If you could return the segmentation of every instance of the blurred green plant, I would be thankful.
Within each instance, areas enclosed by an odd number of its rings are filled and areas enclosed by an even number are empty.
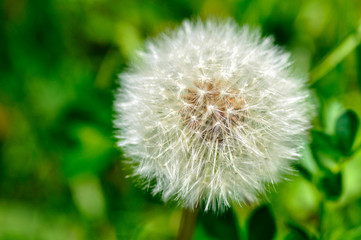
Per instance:
[[[121,157],[115,146],[112,124],[112,101],[116,75],[124,69],[138,47],[143,46],[145,37],[152,37],[188,17],[229,16],[241,23],[261,27],[265,35],[274,35],[276,42],[292,52],[298,75],[304,75],[312,69],[310,77],[318,112],[311,135],[310,146],[305,149],[302,160],[296,165],[299,174],[288,177],[293,180],[277,185],[277,192],[269,194],[268,204],[237,207],[223,216],[200,215],[194,239],[283,239],[361,239],[361,174],[361,134],[359,130],[359,117],[361,113],[361,54],[359,25],[361,2],[357,0],[343,1],[315,0],[295,1],[258,0],[253,1],[239,0],[199,0],[149,1],[51,0],[16,1],[2,0],[0,5],[0,239],[172,239],[176,236],[181,216],[180,209],[173,210],[174,206],[163,206],[161,201],[134,187],[125,176],[129,174],[120,163]]]

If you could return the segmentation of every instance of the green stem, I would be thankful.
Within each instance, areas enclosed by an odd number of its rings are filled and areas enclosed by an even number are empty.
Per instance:
[[[195,229],[197,218],[198,213],[198,209],[197,207],[193,210],[187,209],[187,208],[183,210],[182,218],[181,221],[178,235],[177,240],[191,240]]]
[[[323,60],[316,68],[311,71],[310,76],[310,85],[313,85],[330,71],[350,53],[360,44],[361,40],[361,20],[356,33],[352,34],[346,39]]]
[[[319,238],[320,240],[325,239],[325,230],[324,226],[325,216],[325,199],[326,198],[322,197],[319,207]]]

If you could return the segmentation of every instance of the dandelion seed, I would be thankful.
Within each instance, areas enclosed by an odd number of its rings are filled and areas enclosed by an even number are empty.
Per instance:
[[[270,185],[279,181],[290,169],[290,162],[297,159],[310,123],[308,97],[304,79],[297,79],[290,74],[289,54],[274,45],[271,38],[261,38],[260,33],[244,27],[240,28],[231,20],[220,22],[210,20],[205,22],[192,22],[186,21],[177,29],[152,41],[148,41],[145,49],[128,71],[120,75],[120,88],[116,97],[115,108],[117,114],[115,125],[118,130],[118,144],[130,159],[134,169],[134,175],[139,177],[145,186],[150,186],[155,194],[160,193],[164,201],[176,199],[182,207],[194,208],[198,204],[204,204],[204,210],[222,211],[233,202],[241,203],[257,201]],[[149,184],[154,180],[154,185]]]

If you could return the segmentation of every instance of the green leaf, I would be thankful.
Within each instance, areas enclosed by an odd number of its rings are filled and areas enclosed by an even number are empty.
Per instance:
[[[342,237],[342,240],[348,240],[361,239],[361,226],[358,226],[345,232]]]
[[[276,226],[274,217],[271,211],[268,206],[265,205],[255,210],[252,216],[251,216],[248,228],[248,239],[251,240],[268,240],[273,239],[274,236],[276,232]]]
[[[113,150],[113,144],[104,131],[100,128],[94,125],[87,124],[82,122],[72,124],[69,128],[69,132],[70,132],[75,143],[71,150],[65,152],[62,163],[62,167],[64,174],[67,178],[70,178],[77,175],[85,173],[91,173],[96,175],[103,171],[112,161],[111,155]]]
[[[342,185],[342,172],[339,172],[335,174],[331,172],[328,172],[320,181],[320,189],[324,194],[327,199],[331,201],[337,201],[340,197],[342,193],[343,188]]]
[[[326,154],[330,156],[337,157],[338,157],[341,155],[337,148],[335,146],[332,136],[329,135],[323,132],[315,130],[314,129],[311,133],[312,137],[312,149]]]
[[[306,238],[302,235],[301,235],[297,232],[292,232],[288,234],[287,234],[285,238],[285,240],[306,240],[310,239],[308,237]]]
[[[312,142],[310,146],[312,152],[313,158],[318,167],[322,170],[330,171],[327,169],[331,166],[329,164],[329,160],[330,160],[335,163],[339,160],[342,155],[337,148],[334,143],[334,139],[329,135],[323,132],[315,130],[314,129],[311,133],[312,137]]]
[[[239,239],[238,229],[237,227],[238,225],[235,217],[232,211],[230,210],[221,215],[217,216],[212,213],[204,213],[199,214],[198,219],[198,223],[201,224],[208,238],[215,239]],[[196,232],[200,232],[199,227],[198,226]]]
[[[105,217],[106,207],[105,199],[102,187],[99,178],[93,175],[89,174],[82,174],[84,175],[79,175],[70,179],[69,184],[73,199],[74,203],[80,212],[87,218],[93,220],[97,219],[101,219]]]
[[[298,226],[294,224],[290,223],[287,224],[288,228],[292,231],[284,238],[287,240],[306,240],[310,239],[310,238],[305,230],[304,230]]]
[[[312,175],[306,168],[299,164],[298,164],[294,166],[297,171],[298,169],[298,171],[300,174],[302,176],[307,180],[310,182],[312,182]]]
[[[359,125],[359,121],[358,117],[355,112],[351,110],[347,110],[346,112],[341,115],[337,121],[336,126],[336,136],[338,147],[343,154],[343,155],[347,156],[350,154],[356,135]]]

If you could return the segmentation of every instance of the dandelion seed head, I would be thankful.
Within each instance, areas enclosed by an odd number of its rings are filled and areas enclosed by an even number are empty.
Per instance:
[[[240,204],[257,201],[266,191],[268,186],[278,182],[285,173],[289,172],[291,162],[299,157],[299,152],[304,143],[305,136],[310,124],[310,106],[307,100],[309,93],[305,86],[305,80],[296,78],[291,74],[290,67],[289,54],[273,44],[272,38],[262,38],[259,32],[245,27],[241,28],[231,20],[225,21],[208,20],[195,22],[185,21],[182,26],[154,40],[148,41],[144,50],[128,71],[120,75],[120,86],[115,102],[116,118],[114,122],[117,129],[118,144],[124,151],[134,169],[134,173],[145,186],[150,186],[154,194],[161,194],[164,201],[177,200],[181,206],[193,208],[198,204],[203,204],[205,210],[221,211],[230,206],[231,201]]]

